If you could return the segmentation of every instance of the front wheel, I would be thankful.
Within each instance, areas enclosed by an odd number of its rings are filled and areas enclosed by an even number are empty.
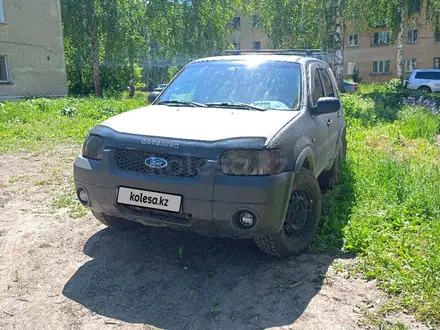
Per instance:
[[[321,207],[321,194],[319,185],[315,177],[312,172],[306,169],[301,169],[299,173],[295,174],[293,186],[285,219],[282,227],[280,231],[274,235],[266,237],[256,238],[255,241],[258,247],[267,254],[273,256],[280,258],[287,257],[300,254],[306,250],[314,240],[320,219]]]

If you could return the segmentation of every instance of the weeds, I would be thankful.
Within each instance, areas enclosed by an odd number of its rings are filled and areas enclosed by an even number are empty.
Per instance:
[[[78,202],[73,184],[71,183],[68,188],[63,191],[60,196],[55,199],[52,203],[53,207],[58,209],[63,208],[67,208],[69,216],[74,219],[81,218],[87,214],[87,209]]]
[[[366,114],[364,124],[352,120],[348,129],[348,154],[346,163],[343,167],[340,184],[331,192],[324,197],[323,212],[323,222],[313,248],[317,251],[343,250],[356,253],[363,258],[355,265],[352,273],[361,272],[368,278],[376,278],[380,287],[388,293],[397,297],[401,306],[426,322],[432,324],[440,323],[440,227],[440,146],[433,144],[440,125],[440,118],[419,107],[407,107],[396,113],[397,121],[372,125]],[[374,118],[369,102],[367,111],[359,113],[368,113]],[[401,328],[398,324],[392,328]]]
[[[185,260],[184,259],[184,251],[183,247],[179,247],[178,252],[178,256],[181,261]]]
[[[49,185],[51,184],[49,180],[38,180],[34,182],[35,187],[36,186]]]
[[[218,302],[216,302],[210,310],[209,309],[210,314],[215,315],[217,315],[221,313],[222,311],[220,307],[220,303]]]
[[[20,280],[20,278],[18,270],[15,270],[14,275],[13,282],[19,282]]]
[[[425,108],[416,106],[410,107],[406,106],[399,113],[399,118],[398,127],[400,132],[406,137],[410,139],[422,138],[431,141],[435,141],[437,135],[439,131],[440,121],[440,116],[431,115],[430,111]]]

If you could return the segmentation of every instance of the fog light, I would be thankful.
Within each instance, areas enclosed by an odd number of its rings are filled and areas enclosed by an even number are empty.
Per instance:
[[[83,188],[79,188],[78,191],[78,197],[80,202],[84,205],[88,205],[89,203],[89,196],[87,191]]]
[[[253,214],[249,212],[244,211],[239,214],[239,223],[245,227],[251,227],[253,226],[255,222],[255,218]]]

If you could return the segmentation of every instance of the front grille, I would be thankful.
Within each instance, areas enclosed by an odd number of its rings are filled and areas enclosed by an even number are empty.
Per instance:
[[[186,223],[190,222],[192,218],[192,214],[182,213],[176,213],[159,210],[155,210],[133,206],[125,205],[124,207],[131,210],[141,214],[146,217],[149,218],[160,221],[163,221],[179,223]]]
[[[191,178],[196,177],[207,163],[207,159],[203,158],[168,154],[155,153],[147,151],[130,149],[116,149],[116,164],[119,170],[127,172],[135,172],[163,176],[169,176]],[[163,168],[152,168],[146,165],[145,160],[151,157],[159,157],[165,159],[169,165]]]

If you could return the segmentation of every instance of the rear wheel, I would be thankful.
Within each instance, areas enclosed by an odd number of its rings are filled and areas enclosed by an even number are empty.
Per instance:
[[[274,235],[255,239],[257,246],[267,254],[273,256],[281,258],[299,254],[305,251],[311,244],[315,236],[320,221],[321,203],[321,194],[319,185],[312,172],[306,169],[301,169],[301,171],[295,175],[292,191],[285,219],[282,227],[280,231]]]
[[[122,231],[135,230],[143,227],[144,226],[136,222],[128,220],[118,217],[109,216],[101,213],[97,213],[96,211],[91,210],[93,215],[94,215],[97,220],[108,227],[113,229],[115,230]]]
[[[418,88],[418,90],[424,93],[430,93],[432,92],[430,87],[426,86],[422,86]]]

